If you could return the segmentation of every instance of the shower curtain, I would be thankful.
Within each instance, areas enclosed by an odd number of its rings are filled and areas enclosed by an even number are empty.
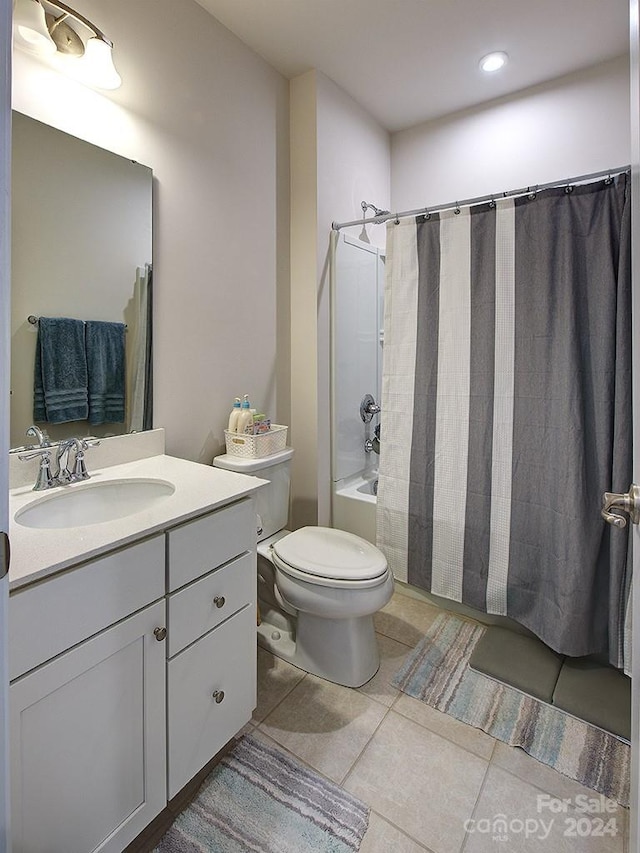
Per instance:
[[[559,653],[574,656],[606,652],[614,666],[623,666],[625,604],[628,597],[627,530],[613,529],[599,516],[603,491],[626,492],[631,482],[631,318],[629,177],[624,174],[612,180],[546,190],[524,196],[388,223],[382,404],[383,418],[377,517],[378,542],[398,579],[485,612],[513,617]]]

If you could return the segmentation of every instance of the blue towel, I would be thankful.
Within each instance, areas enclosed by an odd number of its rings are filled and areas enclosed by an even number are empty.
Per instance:
[[[121,323],[97,321],[86,321],[86,349],[89,395],[89,421],[93,426],[105,423],[123,423],[125,418],[125,325]]]
[[[34,421],[57,423],[86,420],[88,416],[88,379],[85,346],[85,330],[83,321],[74,319],[40,317],[38,325],[34,377]]]

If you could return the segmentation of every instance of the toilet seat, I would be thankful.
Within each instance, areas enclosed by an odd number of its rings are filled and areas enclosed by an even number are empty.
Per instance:
[[[322,527],[305,527],[287,535],[271,545],[273,562],[280,570],[294,578],[318,585],[339,588],[367,588],[376,586],[385,581],[388,571],[386,559],[380,550],[362,538],[342,530]]]

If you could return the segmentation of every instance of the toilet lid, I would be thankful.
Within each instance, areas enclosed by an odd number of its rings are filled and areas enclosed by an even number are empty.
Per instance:
[[[295,531],[274,543],[273,550],[280,561],[302,572],[319,577],[340,580],[368,580],[383,575],[387,569],[386,559],[380,550],[364,539],[348,532],[324,527],[306,527]]]

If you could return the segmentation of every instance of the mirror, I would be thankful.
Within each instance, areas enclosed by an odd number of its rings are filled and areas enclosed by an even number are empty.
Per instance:
[[[32,443],[24,433],[34,421],[33,403],[35,358],[39,317],[57,317],[125,323],[125,358],[126,368],[124,422],[93,425],[86,420],[62,423],[36,422],[55,441],[71,436],[120,434],[151,427],[152,170],[13,111],[12,154],[12,266],[10,446],[14,447]]]

